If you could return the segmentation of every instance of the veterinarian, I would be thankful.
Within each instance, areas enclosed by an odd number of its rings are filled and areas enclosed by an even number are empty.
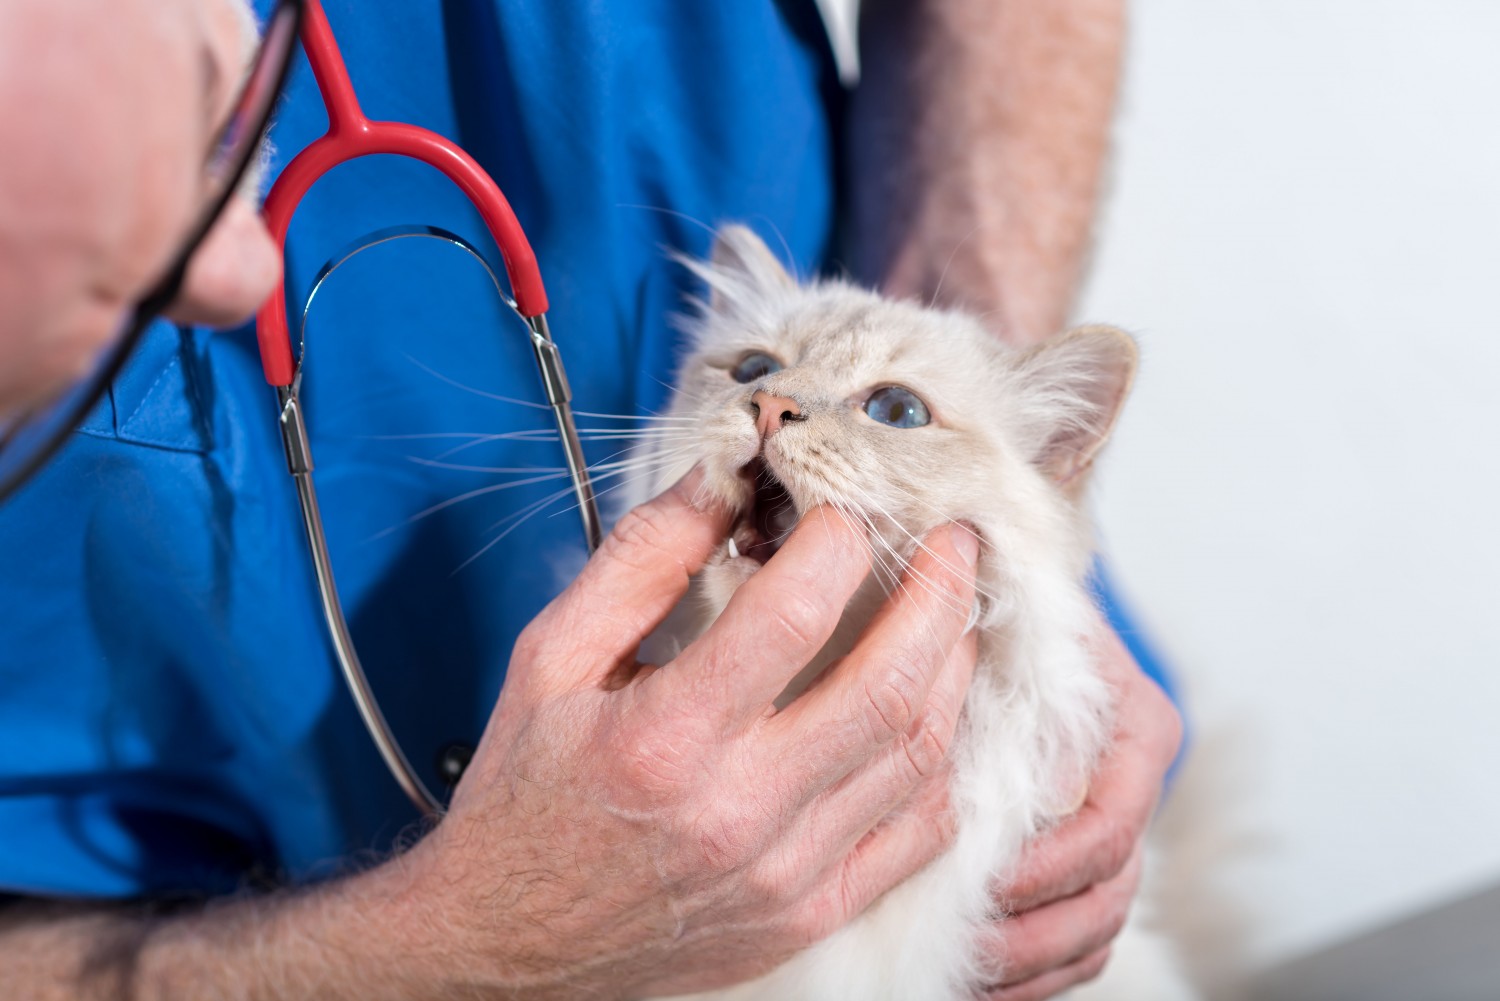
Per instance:
[[[342,589],[374,683],[399,735],[439,770],[473,754],[442,823],[401,851],[413,813],[382,767],[335,677],[252,338],[160,322],[67,447],[0,510],[0,965],[13,997],[559,997],[667,994],[745,979],[831,931],[942,848],[941,763],[973,656],[958,619],[918,591],[893,604],[821,714],[795,733],[760,725],[766,693],[810,656],[865,567],[848,525],[811,516],[712,634],[644,684],[606,684],[725,531],[722,514],[693,507],[688,483],[627,518],[575,583],[549,602],[577,529],[567,518],[537,517],[455,575],[513,508],[464,502],[408,525],[411,516],[496,480],[402,461],[414,435],[508,430],[519,409],[453,386],[533,399],[530,361],[508,347],[480,283],[447,258],[400,250],[329,286],[303,388],[320,440],[320,482]],[[806,274],[839,260],[890,289],[990,309],[1007,336],[1024,343],[1061,327],[1082,262],[1113,98],[1122,23],[1119,0],[866,2],[861,87],[845,94],[813,3],[452,4],[330,0],[327,10],[368,110],[451,134],[498,179],[532,238],[554,301],[553,324],[583,411],[645,413],[663,397],[674,345],[668,318],[690,286],[660,248],[703,252],[708,236],[693,220],[750,219]],[[203,154],[230,102],[242,49],[223,0],[6,0],[0,27],[0,420],[74,379],[171,259],[191,222]],[[1001,999],[1045,998],[1098,972],[1135,888],[1141,835],[1179,738],[1175,711],[1111,634],[1098,647],[1121,693],[1116,745],[1074,819],[1034,847],[1017,890]],[[369,161],[327,179],[299,213],[286,249],[293,294],[351,239],[397,221],[478,232],[469,206],[421,168]],[[248,203],[232,201],[193,259],[171,319],[228,325],[255,308],[282,263]],[[322,130],[322,112],[305,71],[294,73],[273,138],[279,163]],[[473,466],[557,463],[523,442],[514,453],[486,452]],[[941,530],[928,542],[955,566],[969,559]],[[928,566],[961,596],[971,583]]]

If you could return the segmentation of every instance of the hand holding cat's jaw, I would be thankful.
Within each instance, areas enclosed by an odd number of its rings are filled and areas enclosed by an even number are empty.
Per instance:
[[[948,533],[934,533],[913,569],[939,584],[903,589],[825,681],[780,713],[773,701],[825,643],[871,566],[862,527],[829,508],[810,511],[777,555],[737,592],[722,616],[672,662],[618,686],[609,684],[725,537],[731,514],[692,503],[701,480],[691,474],[663,496],[626,516],[576,582],[532,623],[519,640],[499,705],[446,818],[404,860],[413,899],[427,912],[414,925],[412,945],[449,958],[426,987],[433,996],[484,987],[534,999],[684,993],[748,979],[836,930],[942,850],[953,831],[944,796],[946,757],[975,660],[974,636],[961,636],[973,573],[954,573],[969,557]],[[506,933],[494,930],[502,901]]]

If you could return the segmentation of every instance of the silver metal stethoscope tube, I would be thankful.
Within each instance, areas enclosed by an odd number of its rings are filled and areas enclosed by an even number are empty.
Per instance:
[[[440,814],[445,807],[416,773],[385,718],[359,659],[339,598],[312,475],[314,466],[303,407],[299,395],[306,348],[306,325],[311,306],[323,284],[343,264],[366,249],[398,239],[418,237],[442,240],[468,252],[485,270],[501,298],[515,311],[516,305],[506,293],[494,270],[473,245],[448,231],[428,226],[400,226],[375,232],[329,260],[318,273],[303,308],[296,374],[289,386],[277,388],[282,439],[289,470],[294,479],[325,620],[344,680],[366,727],[391,773],[417,808],[427,814]],[[517,312],[529,330],[529,340],[561,441],[590,554],[599,547],[603,527],[570,406],[571,394],[559,353],[543,315],[527,317]]]

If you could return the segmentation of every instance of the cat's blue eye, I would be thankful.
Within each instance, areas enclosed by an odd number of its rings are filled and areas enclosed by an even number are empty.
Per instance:
[[[756,381],[783,368],[782,364],[775,358],[763,352],[754,352],[743,358],[731,372],[732,377],[739,383],[744,384]]]
[[[915,393],[901,386],[888,386],[877,390],[869,397],[864,406],[865,413],[880,423],[903,429],[921,427],[930,423],[931,417],[927,406]]]

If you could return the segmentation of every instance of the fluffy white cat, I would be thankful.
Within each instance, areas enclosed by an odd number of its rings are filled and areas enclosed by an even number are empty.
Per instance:
[[[678,433],[655,449],[657,492],[700,462],[707,472],[705,488],[743,512],[730,539],[695,581],[693,598],[656,639],[670,648],[690,641],[714,620],[738,585],[759,569],[803,511],[830,503],[868,524],[878,567],[850,604],[835,636],[787,693],[788,699],[851,646],[927,531],[954,520],[972,526],[983,541],[973,622],[979,633],[979,664],[952,751],[957,834],[951,848],[840,932],[751,983],[698,996],[726,1001],[943,1001],[968,998],[997,972],[979,964],[980,937],[994,933],[993,899],[1027,840],[1076,808],[1110,729],[1111,693],[1098,675],[1087,641],[1098,619],[1083,583],[1091,555],[1091,533],[1078,499],[1084,475],[1113,425],[1136,371],[1137,349],[1127,334],[1103,325],[1078,328],[1027,351],[1008,348],[971,316],[891,301],[837,280],[798,285],[751,230],[731,225],[719,233],[710,262],[685,261],[710,290],[689,325],[694,345],[682,368],[669,414],[695,431],[687,449]],[[1190,996],[1167,961],[1131,932],[1121,938],[1115,963],[1134,983],[1090,985],[1091,996],[1160,1001]]]

